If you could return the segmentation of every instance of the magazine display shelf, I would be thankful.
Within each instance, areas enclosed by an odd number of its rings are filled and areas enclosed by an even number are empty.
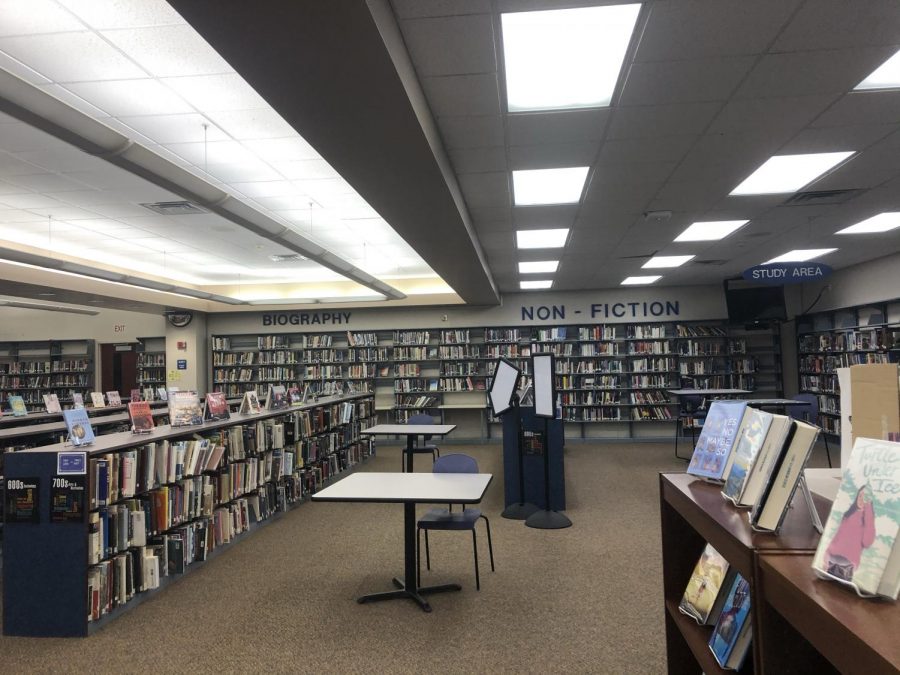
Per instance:
[[[81,522],[51,523],[49,513],[51,483],[57,472],[57,457],[60,452],[84,450],[89,457],[117,452],[159,441],[188,439],[197,434],[213,432],[235,426],[347,402],[370,401],[365,407],[370,411],[372,394],[364,393],[319,400],[315,403],[253,414],[234,414],[230,419],[183,427],[159,426],[149,434],[139,436],[126,432],[98,436],[92,445],[79,448],[58,444],[7,454],[5,479],[35,478],[39,481],[37,506],[39,519],[34,523],[6,523],[5,528],[3,558],[3,635],[42,637],[65,637],[86,636],[158,593],[181,578],[182,574],[161,578],[159,588],[138,593],[124,605],[115,608],[98,621],[88,621],[87,587],[88,571],[88,524],[86,515]],[[243,540],[282,514],[277,512],[234,537],[233,543]],[[371,412],[352,420],[355,430],[353,443],[357,443],[359,425],[371,423]],[[232,548],[230,543],[211,550],[207,560]],[[196,560],[185,572],[189,572],[206,563]],[[91,477],[88,471],[86,489],[89,493]],[[287,506],[288,512],[303,501]],[[347,423],[336,423],[333,429]]]
[[[696,563],[708,542],[750,583],[753,640],[749,652],[740,673],[837,672],[812,642],[781,622],[771,620],[767,597],[760,582],[760,557],[797,558],[808,565],[818,544],[819,534],[814,530],[806,503],[798,490],[779,535],[752,532],[745,510],[736,508],[721,496],[720,487],[684,473],[660,474],[660,500],[663,578],[668,673],[727,673],[718,664],[708,646],[712,626],[700,626],[692,619],[679,611],[678,606]],[[830,506],[827,502],[816,500],[816,507],[822,517],[826,516]]]

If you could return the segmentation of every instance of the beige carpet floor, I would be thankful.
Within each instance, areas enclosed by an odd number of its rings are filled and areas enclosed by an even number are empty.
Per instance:
[[[663,673],[665,664],[658,505],[658,471],[683,471],[686,464],[673,457],[671,443],[617,444],[571,444],[566,451],[568,514],[575,525],[567,530],[539,531],[500,517],[504,495],[499,445],[449,446],[444,451],[464,451],[477,457],[481,470],[496,475],[482,506],[492,521],[497,572],[489,571],[486,539],[479,534],[483,589],[476,593],[469,533],[435,533],[432,539],[433,567],[422,583],[462,582],[463,592],[430,596],[434,612],[426,614],[408,600],[358,605],[357,595],[391,588],[391,576],[402,576],[402,508],[398,505],[307,503],[185,576],[178,583],[86,639],[50,639],[0,638],[0,661],[4,673],[42,672],[395,673]],[[361,470],[395,471],[399,463],[397,447],[379,447],[379,454]],[[811,465],[824,465],[824,452],[820,447]],[[419,455],[419,471],[431,464]]]

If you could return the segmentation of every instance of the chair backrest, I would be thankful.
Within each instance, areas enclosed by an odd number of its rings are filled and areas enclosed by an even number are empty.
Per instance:
[[[796,419],[808,422],[812,424],[817,424],[819,409],[819,404],[817,396],[811,393],[802,393],[794,396],[792,400],[809,403],[806,405],[788,406],[790,416]]]
[[[678,401],[683,412],[693,413],[700,409],[702,402],[702,396],[698,395],[681,395]]]
[[[427,414],[417,414],[409,417],[407,420],[406,424],[415,425],[429,424],[428,425],[434,424],[434,419],[431,415]]]
[[[478,466],[476,461],[473,457],[460,453],[455,454],[449,454],[438,457],[433,464],[433,473],[478,473]]]

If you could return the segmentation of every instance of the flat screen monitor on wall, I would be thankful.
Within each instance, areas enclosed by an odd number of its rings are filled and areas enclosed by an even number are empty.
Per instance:
[[[750,324],[786,321],[787,317],[784,296],[783,286],[763,286],[745,285],[735,281],[725,281],[725,293],[729,322],[733,324]]]

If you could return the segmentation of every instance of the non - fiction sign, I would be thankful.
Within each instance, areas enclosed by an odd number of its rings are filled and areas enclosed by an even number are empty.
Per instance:
[[[804,262],[806,263],[778,263],[759,265],[749,268],[743,272],[743,278],[746,280],[769,285],[783,285],[796,284],[817,281],[825,278],[831,275],[834,270],[825,264]]]
[[[83,523],[85,512],[85,476],[55,476],[51,478],[50,507],[49,519],[51,523]]]
[[[39,478],[35,477],[4,478],[5,493],[4,514],[4,522],[8,524],[17,523],[25,523],[36,524],[40,522],[39,505]]]

